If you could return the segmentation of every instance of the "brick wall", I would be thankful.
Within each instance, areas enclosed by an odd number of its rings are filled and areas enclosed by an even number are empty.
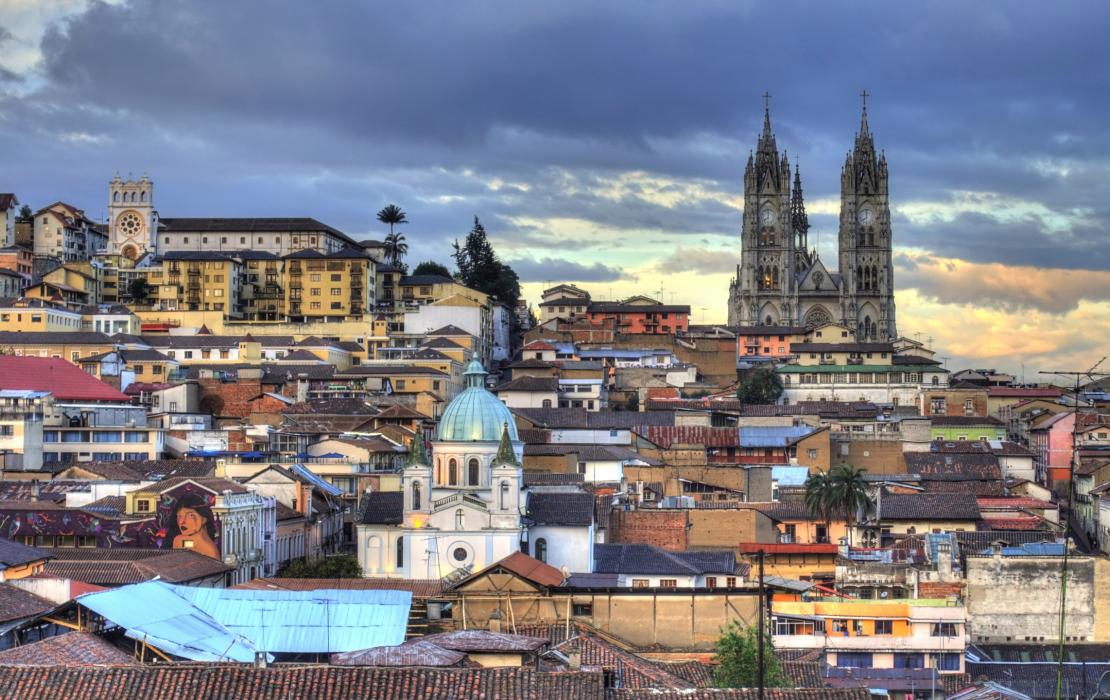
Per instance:
[[[687,549],[687,512],[679,510],[641,510],[633,511],[613,510],[610,514],[610,520],[608,534],[609,542],[616,543],[641,544],[653,545],[671,551],[683,551]]]
[[[965,587],[963,581],[953,582],[929,582],[925,581],[918,584],[918,598],[946,598],[950,596],[956,596],[963,597]]]
[[[252,408],[250,400],[262,393],[262,388],[258,378],[241,378],[236,383],[225,383],[215,379],[202,379],[198,380],[201,395],[200,400],[202,410],[209,411],[217,416],[244,418],[249,416]]]

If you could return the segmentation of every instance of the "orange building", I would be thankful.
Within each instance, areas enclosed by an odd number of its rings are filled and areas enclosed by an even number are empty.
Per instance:
[[[586,317],[591,325],[603,326],[615,321],[617,332],[625,334],[651,334],[670,335],[688,330],[690,310],[689,305],[666,305],[648,297],[638,296],[619,302],[590,302],[586,312]]]
[[[795,342],[805,342],[806,331],[805,327],[783,326],[751,326],[737,328],[737,358],[751,357],[772,358],[784,358],[792,355],[791,344]]]

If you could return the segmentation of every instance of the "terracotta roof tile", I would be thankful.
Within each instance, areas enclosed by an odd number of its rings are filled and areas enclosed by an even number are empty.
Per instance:
[[[73,666],[86,665],[139,665],[134,657],[103,639],[92,634],[73,631],[26,644],[0,652],[0,666],[32,666],[55,665]]]
[[[129,397],[85,372],[75,365],[61,358],[22,357],[18,356],[0,356],[0,386],[6,389],[49,391],[57,400],[88,401],[129,402]]]

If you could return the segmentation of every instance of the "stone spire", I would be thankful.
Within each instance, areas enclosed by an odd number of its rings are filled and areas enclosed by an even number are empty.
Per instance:
[[[796,162],[793,186],[791,197],[791,222],[794,229],[804,235],[810,228],[804,202],[800,176],[800,167]],[[798,247],[805,248],[808,247],[804,243]]]
[[[516,466],[521,466],[516,457],[514,449],[509,434],[507,422],[503,427],[498,449],[493,462],[496,465],[502,465],[506,464]]]
[[[406,459],[405,466],[430,466],[430,462],[428,458],[423,438],[423,432],[418,429],[410,447],[409,453]]]
[[[762,192],[769,188],[773,191],[780,191],[781,177],[781,169],[786,160],[780,163],[775,136],[771,126],[769,107],[770,94],[764,93],[765,111],[763,129],[757,144],[754,167],[754,184],[756,191]]]

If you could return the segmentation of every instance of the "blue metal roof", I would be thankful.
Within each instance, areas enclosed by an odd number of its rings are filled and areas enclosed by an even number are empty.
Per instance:
[[[351,651],[373,647],[398,645],[404,641],[412,598],[412,592],[397,590],[324,590],[302,591],[270,590],[244,590],[175,586],[176,592],[232,632],[252,641],[258,648],[275,653],[327,653]]]
[[[80,596],[78,602],[126,630],[126,636],[147,642],[166,652],[192,660],[253,662],[257,651],[280,653],[334,653],[403,643],[413,594],[409,591],[389,590],[240,590],[175,586],[158,580]]]
[[[772,466],[772,479],[780,486],[804,486],[808,477],[808,467],[802,466]]]
[[[328,495],[338,497],[344,493],[342,489],[331,484],[302,465],[294,464],[291,469],[295,474],[305,479]]]
[[[779,447],[784,446],[814,431],[814,428],[807,426],[755,427],[739,427],[739,443],[741,447]]]
[[[1063,556],[1064,552],[1064,544],[1060,542],[1039,542],[1037,543],[1025,543],[1019,546],[1007,547],[1001,547],[1001,553],[1004,556]],[[993,548],[986,548],[980,551],[980,555],[989,555],[993,554]]]
[[[125,630],[128,637],[148,643],[167,653],[197,661],[222,661],[253,662],[258,648],[250,641],[231,631],[176,593],[179,587],[157,581],[142,583],[79,596],[77,602]]]

